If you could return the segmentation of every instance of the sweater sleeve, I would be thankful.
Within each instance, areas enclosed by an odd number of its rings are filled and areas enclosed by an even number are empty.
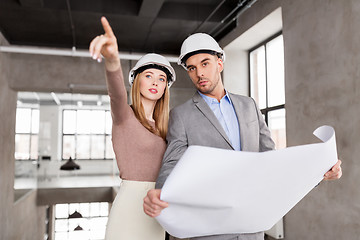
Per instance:
[[[106,78],[108,94],[110,98],[111,109],[113,124],[117,125],[124,121],[130,116],[132,111],[131,107],[127,104],[127,92],[125,87],[123,75],[121,67],[120,67],[115,71],[110,71],[106,70]]]

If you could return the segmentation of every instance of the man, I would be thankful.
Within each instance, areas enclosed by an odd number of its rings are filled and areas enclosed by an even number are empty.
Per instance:
[[[221,78],[225,56],[223,51],[215,40],[211,36],[201,33],[197,33],[188,37],[183,43],[178,63],[184,66],[198,91],[192,98],[185,103],[173,109],[170,114],[169,127],[167,138],[168,144],[163,160],[163,164],[154,190],[150,190],[144,200],[144,212],[152,217],[157,217],[168,204],[160,200],[161,189],[166,179],[189,145],[196,145],[228,149],[256,152],[262,152],[274,149],[274,143],[270,136],[270,132],[257,106],[252,98],[229,93],[224,88]],[[250,234],[233,234],[199,237],[193,239],[210,240],[221,239],[264,240],[264,232]],[[325,175],[325,179],[336,179],[341,177],[341,160]]]

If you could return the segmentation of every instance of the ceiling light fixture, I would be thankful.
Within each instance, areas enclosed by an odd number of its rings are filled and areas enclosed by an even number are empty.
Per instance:
[[[70,214],[68,218],[70,219],[75,218],[82,218],[83,217],[81,213],[79,213],[76,209],[75,212],[71,214]]]
[[[68,161],[60,167],[60,170],[72,171],[73,170],[79,170],[80,168],[80,166],[73,161],[71,157],[70,157]]]

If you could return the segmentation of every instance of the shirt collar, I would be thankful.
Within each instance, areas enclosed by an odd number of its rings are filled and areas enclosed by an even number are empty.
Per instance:
[[[209,104],[220,103],[217,100],[217,99],[207,96],[203,94],[199,91],[198,92],[203,99],[204,99],[207,104]],[[223,99],[224,99],[231,104],[232,104],[231,97],[230,99],[229,93],[225,88],[225,93],[226,93],[222,99],[220,101]]]

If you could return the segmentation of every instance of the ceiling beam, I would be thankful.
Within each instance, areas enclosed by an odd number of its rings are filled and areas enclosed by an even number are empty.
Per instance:
[[[164,0],[143,0],[141,6],[140,5],[139,16],[142,17],[147,17],[156,18],[164,2]]]
[[[21,46],[12,45],[8,46],[0,46],[0,52],[9,53],[35,54],[44,55],[62,56],[77,57],[86,57],[90,58],[91,57],[89,51],[85,50],[76,50],[76,48],[68,49],[63,49],[45,48],[41,47]],[[143,53],[123,52],[119,52],[119,58],[125,60],[138,60],[145,54]],[[164,58],[165,56],[169,62],[177,62],[177,55],[169,55],[163,54]]]
[[[35,8],[43,7],[44,5],[43,0],[19,0],[20,4],[25,7],[37,7]]]

